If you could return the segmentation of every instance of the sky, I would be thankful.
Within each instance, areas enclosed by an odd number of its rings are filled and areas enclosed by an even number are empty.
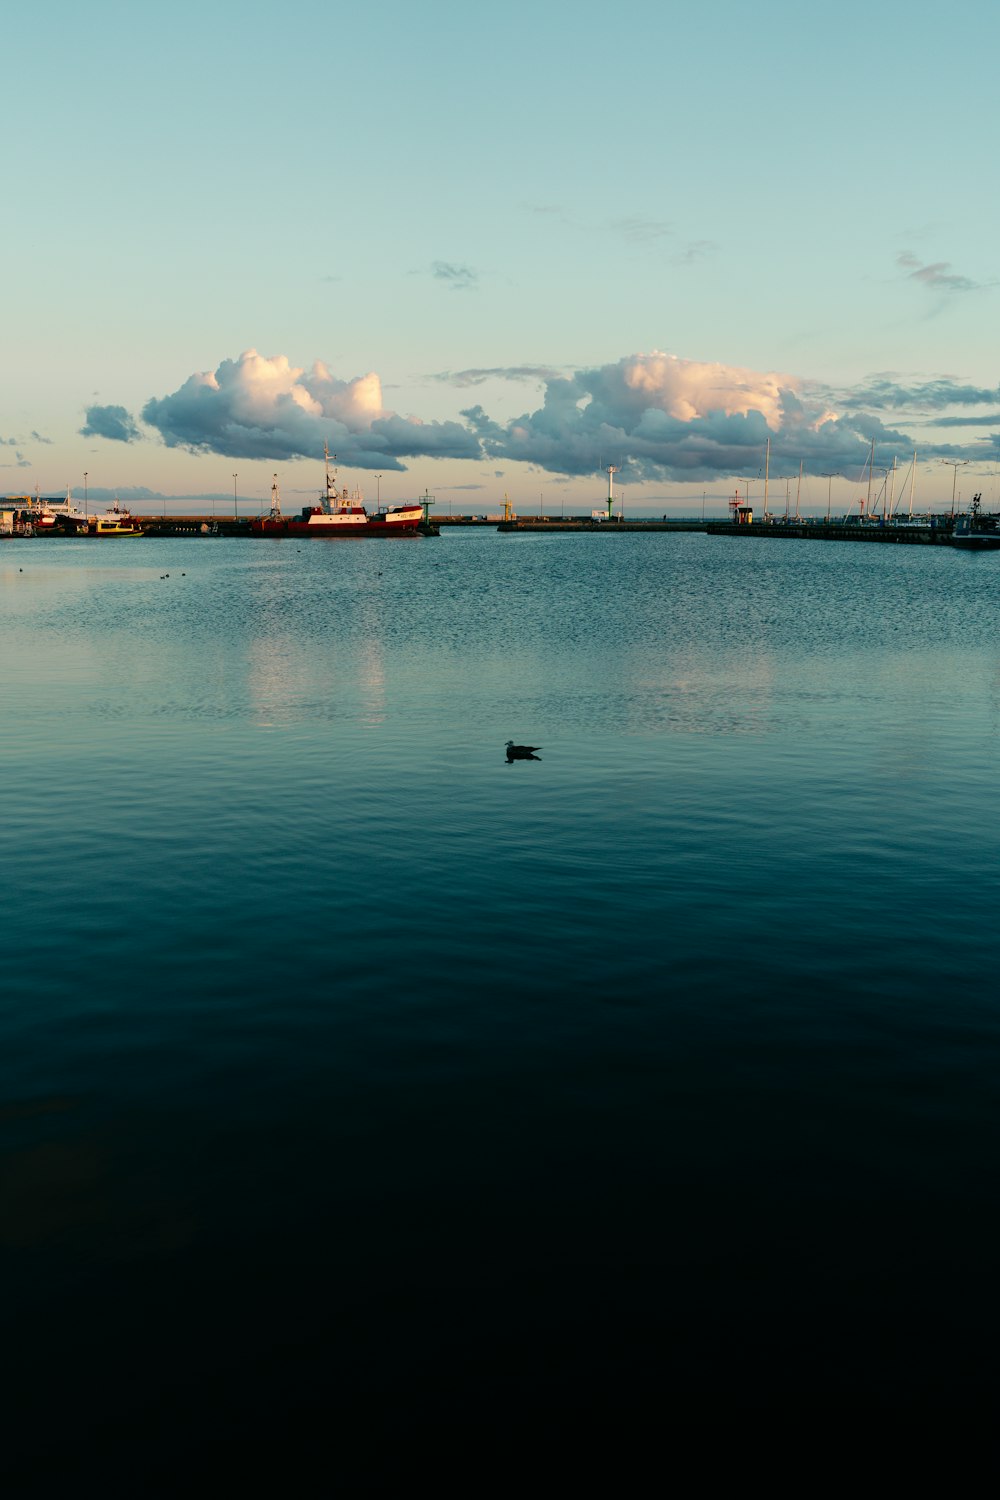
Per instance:
[[[689,513],[705,498],[718,512],[737,487],[761,502],[766,444],[773,510],[800,491],[803,511],[855,506],[873,437],[876,487],[895,460],[901,485],[916,450],[915,502],[926,507],[978,492],[1000,509],[1000,205],[995,188],[1000,10],[976,0],[754,5],[537,0],[484,9],[449,0],[364,6],[306,0],[286,9],[254,0],[177,0],[169,7],[38,0],[3,21],[8,96],[0,138],[5,210],[0,247],[0,494],[73,493],[181,509],[239,495],[245,508],[265,506],[276,474],[286,505],[309,502],[322,487],[324,442],[337,457],[343,481],[392,504],[428,490],[453,512],[496,512],[507,493],[517,510],[588,510],[601,504],[611,463],[628,512]]]

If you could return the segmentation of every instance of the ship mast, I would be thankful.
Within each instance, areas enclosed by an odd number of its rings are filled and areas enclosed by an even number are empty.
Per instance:
[[[325,468],[325,501],[324,508],[328,514],[335,510],[332,501],[337,499],[336,484],[336,470],[331,478],[330,465],[330,455],[327,442],[324,442]],[[336,464],[336,453],[333,457],[334,464]]]
[[[281,513],[280,495],[276,472],[273,477],[273,481],[271,495],[271,506],[270,517],[273,519],[281,519]]]

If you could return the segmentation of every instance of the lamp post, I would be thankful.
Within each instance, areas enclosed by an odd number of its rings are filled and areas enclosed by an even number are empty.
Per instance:
[[[831,517],[831,504],[832,482],[832,477],[839,477],[839,471],[834,471],[821,476],[828,478],[828,503],[826,520],[829,524]]]
[[[955,509],[955,487],[957,479],[957,468],[963,466],[969,462],[968,460],[956,461],[942,460],[943,463],[953,468],[953,487],[951,507],[951,515],[954,519]]]
[[[234,519],[238,521],[238,508],[237,483],[238,473],[233,473],[234,487]]]
[[[377,509],[380,509],[380,483],[382,476],[381,472],[375,475],[377,483]]]
[[[84,474],[85,488],[85,515],[89,515],[88,490],[88,473],[86,470]]]

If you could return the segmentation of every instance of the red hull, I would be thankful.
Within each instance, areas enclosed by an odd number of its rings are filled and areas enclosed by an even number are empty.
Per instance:
[[[333,525],[311,524],[306,521],[278,520],[265,517],[251,521],[251,535],[270,537],[293,536],[314,539],[349,539],[374,536],[382,537],[419,536],[420,521],[396,523],[385,523],[370,521],[349,525],[337,524]]]

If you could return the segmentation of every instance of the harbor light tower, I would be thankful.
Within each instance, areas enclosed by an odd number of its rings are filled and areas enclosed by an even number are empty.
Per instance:
[[[610,522],[613,518],[613,505],[614,501],[613,486],[613,474],[619,470],[620,466],[610,464],[606,467],[609,478],[609,485],[607,502],[608,510],[608,519]]]

